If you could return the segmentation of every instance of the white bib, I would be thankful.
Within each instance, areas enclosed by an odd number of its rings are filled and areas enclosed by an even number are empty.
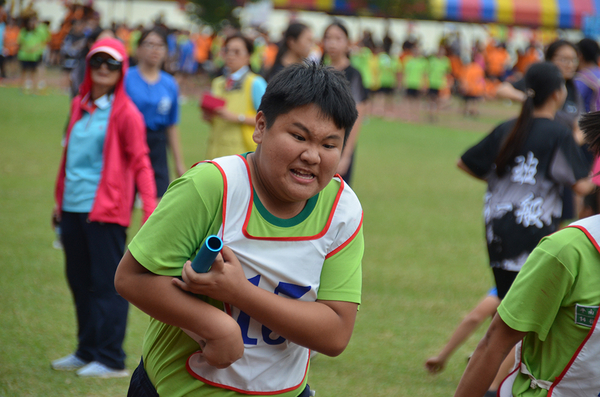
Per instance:
[[[219,233],[225,245],[231,248],[242,265],[247,279],[258,287],[286,297],[306,301],[316,301],[323,264],[326,258],[336,253],[351,241],[362,225],[362,211],[358,199],[349,187],[342,182],[327,224],[321,232],[314,236],[282,237],[259,237],[250,235],[247,228],[253,205],[253,193],[248,165],[242,156],[227,156],[212,161],[221,171],[224,181],[223,223]],[[278,394],[293,390],[302,385],[308,371],[310,351],[276,334],[235,307],[225,304],[225,309],[240,325],[245,347],[244,356],[228,368],[218,369],[207,364],[199,352],[193,354],[188,360],[188,370],[193,376],[206,383],[246,394]]]
[[[522,363],[504,380],[499,389],[498,396],[503,397],[512,397],[512,387],[517,376],[519,370],[531,378],[531,387],[538,387],[548,390],[547,397],[595,397],[600,395],[600,325],[598,321],[600,310],[598,310],[590,331],[560,375],[554,381],[536,380],[529,372],[526,366]],[[573,223],[568,227],[574,227],[583,231],[600,254],[600,214]]]

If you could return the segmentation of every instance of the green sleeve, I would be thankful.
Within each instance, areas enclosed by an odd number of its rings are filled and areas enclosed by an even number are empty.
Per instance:
[[[565,297],[569,295],[574,283],[576,275],[570,270],[568,264],[577,262],[577,252],[571,248],[562,235],[574,231],[566,230],[554,234],[543,239],[530,255],[498,309],[498,313],[502,319],[509,327],[522,332],[535,332],[541,341],[545,340]]]
[[[129,250],[135,259],[150,271],[156,274],[170,276],[180,276],[183,264],[194,256],[205,237],[218,232],[222,222],[223,180],[220,172],[213,164],[205,163],[193,168],[171,184],[155,210],[128,246]]]
[[[360,304],[361,300],[362,276],[361,264],[364,251],[364,246],[363,229],[361,224],[361,228],[354,238],[341,250],[325,260],[321,274],[318,296],[318,300],[345,301]]]

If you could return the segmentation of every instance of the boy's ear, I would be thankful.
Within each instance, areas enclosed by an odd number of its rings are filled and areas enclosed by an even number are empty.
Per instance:
[[[264,134],[267,128],[266,125],[266,119],[264,113],[261,111],[257,113],[256,120],[256,124],[255,129],[253,135],[253,139],[256,144],[261,144],[263,139]]]

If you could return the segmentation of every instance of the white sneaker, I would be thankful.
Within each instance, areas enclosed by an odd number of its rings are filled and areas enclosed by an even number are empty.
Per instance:
[[[121,370],[115,369],[110,368],[99,362],[93,361],[80,369],[75,373],[81,377],[109,378],[116,378],[129,377],[129,372],[125,369]]]
[[[52,361],[51,364],[52,369],[60,371],[73,371],[81,368],[88,364],[88,362],[80,359],[74,353],[56,360]]]

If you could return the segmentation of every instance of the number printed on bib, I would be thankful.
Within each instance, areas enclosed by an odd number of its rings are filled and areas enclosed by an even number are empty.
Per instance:
[[[285,295],[293,299],[299,299],[311,290],[311,286],[301,286],[289,283],[281,282],[280,281],[274,292],[277,295]],[[257,338],[249,337],[249,332],[251,317],[243,311],[240,311],[237,321],[241,329],[244,344],[249,345],[257,345],[258,341]],[[276,345],[284,343],[286,339],[273,333],[269,328],[263,325],[262,328],[262,337],[264,342],[269,345]],[[261,275],[258,275],[247,280],[256,286],[260,283]]]

